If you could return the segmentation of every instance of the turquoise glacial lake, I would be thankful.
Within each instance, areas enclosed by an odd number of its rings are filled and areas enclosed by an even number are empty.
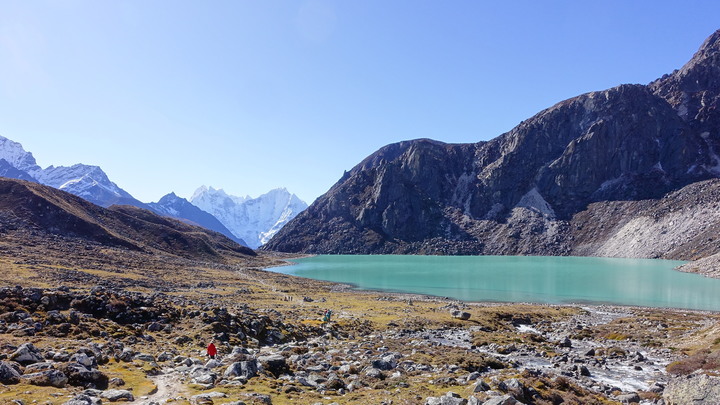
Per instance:
[[[692,309],[720,311],[720,280],[672,270],[685,262],[665,260],[569,257],[507,256],[432,256],[388,255],[322,255],[294,260],[295,265],[274,268],[269,270],[307,278],[352,284],[359,289],[403,292],[454,298],[466,301],[519,302],[561,304],[605,304]]]

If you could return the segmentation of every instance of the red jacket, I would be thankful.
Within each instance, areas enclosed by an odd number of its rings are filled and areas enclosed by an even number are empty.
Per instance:
[[[212,343],[210,343],[207,348],[207,355],[210,356],[214,356],[217,354],[217,350],[214,344]]]

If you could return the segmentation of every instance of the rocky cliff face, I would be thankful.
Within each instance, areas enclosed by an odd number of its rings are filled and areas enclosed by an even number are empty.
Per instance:
[[[614,236],[606,229],[594,238],[575,232],[587,226],[594,227],[599,221],[593,216],[627,201],[626,212],[612,217],[624,223],[644,214],[662,197],[673,191],[720,175],[720,119],[716,111],[720,89],[720,30],[711,36],[685,67],[648,85],[623,85],[607,90],[585,94],[562,102],[535,115],[507,133],[485,143],[452,145],[425,139],[398,143],[382,148],[345,174],[330,190],[285,227],[264,248],[273,250],[314,253],[544,254],[597,254],[627,256],[635,253],[599,247]],[[642,256],[678,257],[687,255],[664,245],[651,252],[643,249]],[[687,207],[691,211],[702,207]]]

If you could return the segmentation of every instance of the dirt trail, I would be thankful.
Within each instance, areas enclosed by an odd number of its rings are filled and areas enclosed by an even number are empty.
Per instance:
[[[163,404],[167,403],[170,400],[179,397],[184,390],[184,386],[180,380],[178,373],[171,372],[171,373],[157,375],[149,378],[156,384],[157,390],[152,394],[135,399],[135,401],[126,403],[129,405],[148,405],[152,403]]]

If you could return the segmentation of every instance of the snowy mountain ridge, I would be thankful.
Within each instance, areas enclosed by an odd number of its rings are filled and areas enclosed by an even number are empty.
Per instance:
[[[109,179],[106,173],[98,166],[79,164],[71,166],[49,166],[48,168],[31,173],[42,184],[66,191],[105,207],[115,204],[129,204],[146,208],[144,204],[138,201],[131,195]]]
[[[13,141],[4,137],[0,136],[0,158],[5,160],[12,166],[17,169],[25,172],[29,174],[42,170],[37,164],[35,159],[32,153],[25,151],[21,144]]]
[[[20,172],[4,170],[5,175],[26,180],[31,179],[43,184],[74,194],[100,206],[107,207],[114,204],[129,204],[147,209],[146,205],[137,200],[110,180],[107,175],[100,167],[91,165],[77,164],[68,167],[64,166],[53,167],[52,165],[43,170],[37,163],[32,153],[25,151],[21,144],[0,136],[0,159],[3,159]]]
[[[307,204],[284,188],[277,188],[256,198],[235,196],[227,194],[224,190],[205,186],[200,186],[189,200],[192,204],[214,216],[236,236],[246,241],[251,248],[257,248],[265,243],[289,221],[306,208]]]
[[[223,234],[241,245],[248,246],[245,241],[237,237],[212,215],[204,211],[192,204],[184,198],[177,196],[173,191],[161,198],[158,202],[154,202],[147,204],[150,209],[158,214],[179,219],[183,221],[202,226],[203,227]]]
[[[138,200],[109,179],[107,175],[99,166],[80,164],[69,166],[52,166],[42,169],[37,163],[32,153],[25,151],[21,144],[0,136],[0,176],[36,182],[71,193],[103,207],[114,205],[130,205],[151,210],[161,215],[172,217],[224,234],[238,243],[255,248],[265,243],[286,223],[308,206],[284,188],[273,190],[255,199],[249,196],[241,197],[229,195],[222,190],[204,186],[197,189],[191,199],[192,203],[172,193],[165,196],[158,202],[146,204]],[[203,207],[211,207],[211,211]]]

